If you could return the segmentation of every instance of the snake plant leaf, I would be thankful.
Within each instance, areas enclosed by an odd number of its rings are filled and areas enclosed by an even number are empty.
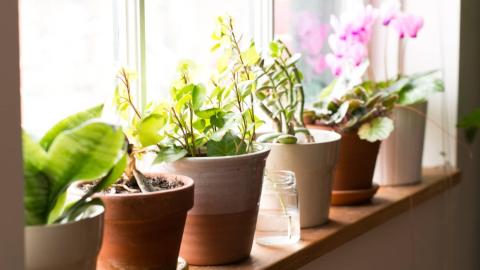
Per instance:
[[[23,153],[24,183],[24,206],[26,225],[32,225],[45,224],[48,215],[49,197],[49,181],[46,175],[42,171],[47,159],[47,155],[43,148],[39,144],[29,137],[24,131],[22,135],[23,147],[22,145]]]
[[[358,134],[361,139],[366,140],[370,142],[374,142],[383,140],[387,139],[390,134],[394,128],[393,122],[390,118],[386,117],[377,117],[370,121],[361,125],[358,131]]]
[[[66,118],[62,120],[52,127],[43,137],[40,141],[40,144],[44,149],[48,150],[51,144],[56,137],[61,133],[66,130],[72,129],[89,120],[100,117],[102,113],[103,109],[103,105],[98,105],[87,110],[77,113]]]
[[[125,150],[125,137],[120,127],[115,126],[99,121],[90,121],[70,130],[65,131],[59,134],[52,143],[47,154],[47,160],[44,171],[49,175],[52,181],[51,185],[50,198],[51,205],[55,205],[57,197],[66,190],[69,184],[77,180],[93,180],[98,179],[106,175],[113,166],[118,162]]]

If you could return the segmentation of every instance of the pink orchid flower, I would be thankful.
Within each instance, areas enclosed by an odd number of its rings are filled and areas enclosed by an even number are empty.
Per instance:
[[[309,57],[306,59],[307,63],[311,66],[314,73],[317,74],[321,74],[327,67],[326,61],[324,56],[320,54],[321,55]]]
[[[330,69],[332,73],[335,76],[340,76],[342,73],[342,69],[343,63],[341,58],[339,58],[333,54],[327,54],[325,58],[325,61],[327,65]]]
[[[380,8],[380,15],[382,19],[382,23],[386,26],[390,24],[390,22],[396,18],[400,12],[400,2],[397,0],[391,0],[389,1],[383,2]]]
[[[399,37],[403,39],[404,37],[416,38],[418,33],[423,26],[424,22],[422,17],[411,14],[402,13],[396,16],[398,17],[392,21],[392,26],[396,29],[399,34]]]

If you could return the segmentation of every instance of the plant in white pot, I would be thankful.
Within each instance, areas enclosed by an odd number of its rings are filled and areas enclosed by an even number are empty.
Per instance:
[[[384,185],[394,185],[414,183],[421,179],[421,165],[425,127],[426,113],[426,100],[429,95],[436,92],[443,91],[443,83],[439,80],[434,72],[428,72],[409,75],[405,75],[404,68],[406,44],[416,38],[423,25],[423,17],[402,11],[400,1],[396,0],[385,0],[379,8],[368,5],[353,11],[346,12],[339,17],[332,16],[331,23],[333,31],[329,38],[329,44],[332,52],[326,56],[326,62],[336,77],[337,89],[340,81],[350,80],[349,86],[342,88],[348,90],[358,85],[368,83],[371,89],[379,89],[386,92],[398,94],[399,98],[392,113],[392,118],[395,122],[396,127],[391,136],[382,143],[375,171],[375,182]],[[384,36],[381,44],[384,48],[384,68],[382,75],[375,73],[373,67],[369,66],[368,70],[363,78],[353,73],[363,68],[357,68],[370,59],[369,50],[372,44],[370,42],[374,36],[376,41],[380,40],[378,36],[380,34]],[[391,49],[388,42],[389,32],[395,32],[397,36],[395,41],[399,44],[396,62],[398,66],[395,74],[389,74],[390,69],[387,63]],[[325,97],[328,93],[322,93],[321,96]],[[382,76],[384,80],[377,80]],[[327,92],[332,90],[327,88]]]
[[[96,269],[97,256],[102,242],[103,220],[103,207],[99,201],[90,197],[95,193],[109,186],[118,175],[117,166],[125,152],[125,138],[120,128],[103,122],[92,120],[100,115],[102,107],[99,106],[66,118],[49,130],[41,140],[37,142],[24,132],[23,137],[23,156],[25,187],[24,199],[26,224],[25,231],[26,269],[48,270],[63,269],[81,270]],[[66,191],[72,182],[78,180],[96,180],[100,178],[90,191],[78,200],[67,205],[66,201]]]
[[[267,170],[286,170],[293,171],[296,176],[300,208],[300,223],[302,228],[317,226],[325,223],[328,219],[333,174],[338,155],[340,135],[334,132],[325,130],[309,130],[305,128],[303,119],[304,101],[304,95],[302,83],[302,75],[295,65],[300,58],[299,54],[291,54],[285,44],[278,40],[270,43],[269,54],[257,64],[256,69],[257,76],[255,94],[264,112],[275,125],[276,131],[264,134],[257,138],[257,142],[268,143],[271,147],[271,152],[267,161]]]
[[[260,59],[254,47],[249,43],[244,47],[239,41],[240,37],[234,32],[232,19],[228,17],[219,17],[216,31],[213,36],[216,43],[213,49],[220,53],[217,63],[217,70],[207,85],[199,84],[194,74],[194,64],[188,61],[181,62],[178,69],[178,79],[174,82],[171,92],[172,105],[167,108],[169,118],[165,131],[165,138],[158,144],[159,148],[155,163],[161,163],[159,170],[172,173],[186,175],[195,180],[195,204],[188,214],[180,255],[193,265],[215,265],[231,263],[248,257],[252,247],[265,163],[270,149],[252,142],[256,131],[261,122],[255,115],[253,96],[256,75],[250,69]]]
[[[135,72],[122,67],[118,74],[118,84],[116,88],[113,102],[115,114],[120,122],[128,144],[127,155],[123,158],[118,168],[119,172],[113,180],[111,187],[96,195],[105,204],[105,221],[103,243],[97,263],[98,269],[158,269],[165,270],[176,269],[178,258],[187,212],[193,205],[194,184],[192,179],[183,175],[149,172],[145,172],[138,168],[137,160],[142,159],[149,153],[158,151],[157,143],[165,137],[162,131],[167,124],[168,118],[165,104],[150,103],[142,110],[136,106],[132,93],[133,80],[137,78]],[[96,183],[81,182],[70,192],[75,196],[90,192]]]

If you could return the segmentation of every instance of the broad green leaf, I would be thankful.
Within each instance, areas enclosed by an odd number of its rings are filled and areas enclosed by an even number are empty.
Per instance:
[[[49,201],[49,179],[42,171],[43,168],[47,160],[47,155],[43,148],[38,143],[33,140],[23,131],[22,136],[23,146],[22,144],[23,154],[24,184],[24,206],[26,225],[32,225],[45,224],[47,220]]]
[[[122,131],[119,127],[114,126],[98,121],[86,122],[79,127],[60,133],[52,143],[49,150],[47,163],[44,171],[52,178],[51,197],[51,201],[54,201],[59,194],[65,190],[71,182],[78,180],[94,180],[103,177],[117,162],[121,157],[124,151],[125,138]]]
[[[234,135],[230,132],[227,132],[220,141],[209,140],[207,143],[207,156],[228,156],[233,155],[242,154],[246,152],[246,143],[238,137]]]
[[[386,140],[394,128],[393,122],[390,118],[384,117],[379,117],[375,118],[369,122],[362,124],[358,130],[358,134],[361,139],[366,140],[370,142],[374,142],[380,140]]]
[[[460,120],[457,126],[460,128],[466,129],[466,133],[467,141],[471,143],[473,140],[476,134],[478,128],[480,128],[480,109],[476,109],[476,110],[472,112]]]
[[[167,116],[159,114],[150,114],[139,122],[137,126],[137,136],[139,141],[144,148],[148,146],[157,144],[162,138],[159,132],[166,124],[167,120]]]
[[[154,161],[153,164],[166,163],[173,162],[182,158],[186,156],[188,153],[185,149],[176,147],[169,147],[167,148],[161,148],[157,155],[157,156]]]
[[[204,86],[202,85],[195,85],[192,91],[192,99],[193,109],[196,110],[200,109],[204,103],[206,99],[206,90]]]
[[[98,192],[103,190],[109,187],[117,181],[121,177],[127,166],[127,162],[128,158],[126,153],[121,156],[123,157],[117,162],[117,163],[109,172],[106,176],[102,177],[102,179],[97,183],[93,189],[93,192]]]
[[[258,61],[260,57],[260,56],[257,51],[256,48],[253,43],[251,45],[246,51],[242,52],[242,58],[246,65],[251,66],[255,65]]]
[[[278,43],[274,41],[271,41],[269,45],[270,52],[270,56],[274,58],[276,58],[280,56],[280,47]]]
[[[195,114],[199,117],[204,119],[208,119],[212,116],[215,115],[218,110],[217,108],[212,108],[208,109],[195,111]]]
[[[89,109],[70,116],[62,120],[52,127],[43,137],[40,141],[40,145],[45,149],[49,149],[50,146],[54,139],[61,133],[66,130],[72,129],[89,120],[100,117],[103,109],[103,105],[100,105]]]

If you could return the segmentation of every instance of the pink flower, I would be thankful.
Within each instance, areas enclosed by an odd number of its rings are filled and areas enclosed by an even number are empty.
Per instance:
[[[396,18],[400,12],[400,2],[397,0],[391,0],[389,1],[383,2],[380,8],[380,11],[383,25],[387,26],[388,24],[389,26],[390,22]]]
[[[392,26],[396,29],[399,34],[399,37],[402,38],[408,37],[412,38],[416,38],[419,31],[423,26],[424,21],[422,17],[411,14],[402,13],[397,16],[397,18],[392,21]]]
[[[343,63],[341,58],[339,58],[332,54],[327,54],[325,58],[325,61],[326,63],[329,67],[332,73],[336,76],[340,76],[342,73],[342,69]]]
[[[320,55],[306,58],[307,63],[312,67],[314,73],[317,74],[321,74],[327,67],[326,61],[324,56],[320,54]]]

